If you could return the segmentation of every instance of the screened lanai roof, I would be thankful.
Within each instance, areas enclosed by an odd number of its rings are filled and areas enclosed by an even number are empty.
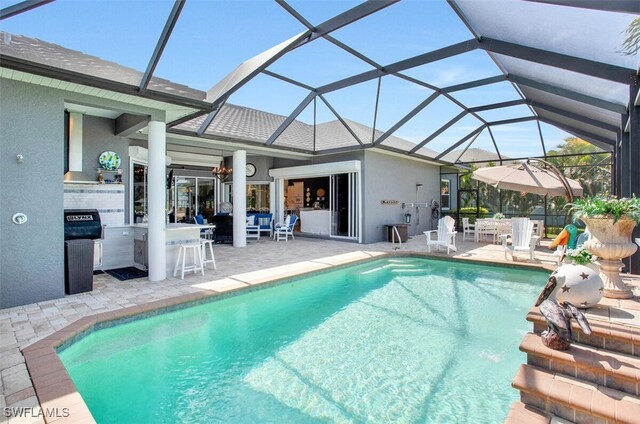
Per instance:
[[[183,1],[94,2],[83,11],[63,0],[3,3],[1,29],[17,35],[3,37],[0,47],[1,66],[175,103],[191,108],[186,116],[169,124],[169,132],[196,137],[233,139],[239,142],[318,153],[376,147],[422,157],[455,162],[466,149],[479,148],[495,152],[499,157],[542,156],[566,135],[576,135],[610,152],[625,126],[632,87],[638,84],[639,55],[624,53],[625,30],[640,14],[640,1],[511,0],[389,1],[354,2],[350,1],[201,2]],[[90,23],[70,27],[84,12]],[[54,26],[64,24],[67,31],[86,32],[66,36]],[[47,18],[51,20],[50,34],[40,23]],[[102,27],[112,38],[100,38]],[[140,27],[141,16],[149,23]]]

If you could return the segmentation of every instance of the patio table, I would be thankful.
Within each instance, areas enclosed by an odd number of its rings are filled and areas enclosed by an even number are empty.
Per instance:
[[[476,222],[475,242],[478,242],[480,238],[485,238],[483,236],[491,235],[493,238],[493,242],[496,243],[499,235],[511,233],[512,229],[512,219],[478,218]],[[534,234],[542,237],[544,233],[544,226],[542,220],[531,220],[534,224]]]

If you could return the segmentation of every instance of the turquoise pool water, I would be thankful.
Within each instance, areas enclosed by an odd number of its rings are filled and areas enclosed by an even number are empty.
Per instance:
[[[211,423],[216,422],[245,423],[368,422],[381,423],[502,423],[518,392],[509,386],[519,364],[526,360],[517,347],[530,326],[524,318],[548,276],[543,272],[414,258],[388,258],[346,268],[95,331],[59,353],[62,360],[98,423]]]

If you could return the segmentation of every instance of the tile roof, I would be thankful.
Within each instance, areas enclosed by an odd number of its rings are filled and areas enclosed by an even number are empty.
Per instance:
[[[143,76],[143,72],[75,50],[70,49],[42,40],[0,31],[0,54],[52,67],[131,85],[138,86]],[[204,100],[206,93],[181,84],[174,83],[162,78],[152,77],[148,86],[149,90],[180,96],[195,100]]]
[[[210,136],[228,137],[236,139],[265,143],[287,117],[227,103],[222,108],[205,133]],[[316,151],[347,147],[359,147],[358,142],[339,120],[316,124],[315,145]],[[313,126],[300,121],[294,120],[291,124],[275,141],[274,145],[314,151],[314,135]],[[347,125],[365,145],[370,144],[373,132],[372,128],[354,121],[344,119]],[[381,144],[405,151],[415,148],[414,143],[395,136],[390,136]],[[177,129],[196,133],[206,116],[202,116],[173,127]],[[425,156],[434,157],[438,154],[434,151],[423,147],[417,153]],[[384,133],[377,129],[375,135],[376,139]]]

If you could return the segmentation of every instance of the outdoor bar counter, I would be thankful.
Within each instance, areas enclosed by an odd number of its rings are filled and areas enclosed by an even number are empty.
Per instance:
[[[110,225],[104,226],[103,258],[103,269],[108,269],[127,266],[135,266],[143,268],[148,266],[147,223],[138,223],[140,224]],[[180,245],[199,242],[202,230],[213,229],[216,225],[206,224],[202,225],[181,223],[169,223],[165,227],[166,237],[166,262],[167,278],[172,276]]]

